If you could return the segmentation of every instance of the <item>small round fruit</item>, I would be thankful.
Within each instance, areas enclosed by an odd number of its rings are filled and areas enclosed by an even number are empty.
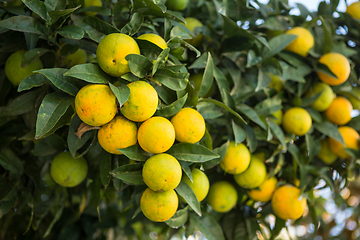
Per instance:
[[[79,49],[76,52],[67,56],[62,60],[62,64],[59,65],[63,66],[67,66],[66,65],[70,68],[76,65],[83,64],[85,64],[86,63],[87,55],[85,50]]]
[[[210,186],[210,189],[207,197],[207,201],[208,203],[215,211],[220,212],[227,212],[233,208],[236,205],[238,197],[237,191],[233,185],[226,181],[218,181]]]
[[[174,127],[176,136],[176,140],[183,143],[195,143],[201,140],[205,133],[206,126],[205,125],[205,121],[201,114],[197,111],[191,108],[182,108],[177,114],[172,117],[171,122]]]
[[[151,42],[156,45],[162,49],[163,49],[167,48],[167,44],[164,39],[160,36],[156,34],[152,33],[145,33],[147,34],[143,34],[137,38],[139,39],[146,40]]]
[[[286,50],[293,52],[305,57],[308,55],[308,51],[314,46],[314,38],[310,31],[305,28],[301,27],[295,27],[290,29],[285,33],[288,34],[297,35],[297,38],[288,45],[285,49]]]
[[[259,186],[259,189],[253,189],[249,191],[247,191],[247,193],[252,200],[256,201],[267,202],[271,200],[272,195],[276,188],[278,182],[276,177],[274,176],[270,178],[269,177],[268,175],[267,175],[264,182]]]
[[[180,11],[184,10],[187,6],[189,2],[189,0],[167,0],[166,3],[166,7],[170,10],[176,11]]]
[[[187,175],[184,175],[183,177],[183,181],[191,187],[196,196],[198,201],[201,202],[207,195],[209,190],[209,186],[210,186],[208,178],[204,172],[199,169],[195,168],[192,171],[192,182]]]
[[[295,107],[288,109],[285,113],[283,117],[283,123],[282,123],[284,130],[288,133],[294,134],[298,136],[302,136],[306,134],[310,129],[312,125],[312,119],[310,115],[305,109],[298,107]]]
[[[128,61],[124,58],[130,54],[140,54],[140,50],[138,45],[135,40],[131,37],[125,34],[119,33],[113,33],[106,36],[102,39],[98,45],[96,52],[98,63],[102,70],[110,75],[115,77],[119,77],[129,72]]]
[[[284,85],[283,81],[281,80],[281,76],[276,75],[269,73],[267,74],[270,75],[271,79],[271,81],[269,85],[267,86],[274,89],[278,92],[279,92],[283,89]]]
[[[168,154],[165,153],[161,154],[154,155],[145,161],[142,171],[142,176],[145,183],[151,190],[158,192],[164,192],[175,189],[181,181],[182,175],[182,170],[181,166],[177,160],[172,156]]]
[[[151,118],[147,120],[141,124],[138,130],[138,142],[142,149],[149,153],[157,154],[165,152],[170,149],[173,144],[175,140],[175,131],[173,126],[171,122],[167,119],[163,117],[157,116]]]
[[[325,112],[325,114],[330,122],[331,122],[337,125],[344,125],[348,123],[352,118],[351,113],[353,110],[353,108],[349,100],[343,97],[336,97],[332,102],[331,104]]]
[[[67,187],[74,187],[78,185],[83,182],[86,177],[88,170],[88,166],[86,160],[82,157],[77,158],[73,158],[70,152],[62,152],[55,157],[52,162],[50,172],[51,176],[55,182],[62,186]]]
[[[84,6],[85,8],[94,6],[95,7],[102,7],[102,1],[100,0],[84,0]],[[94,12],[90,12],[89,11],[85,12],[86,15],[90,16],[94,16],[98,13]]]
[[[6,76],[10,82],[16,86],[18,86],[23,79],[33,74],[33,71],[39,70],[43,68],[43,64],[39,58],[34,61],[23,68],[22,69],[21,64],[23,57],[26,52],[25,50],[20,50],[10,55],[5,64],[5,72]]]
[[[277,125],[281,125],[282,124],[283,114],[282,110],[280,109],[277,111],[272,113],[272,116],[275,118],[274,121]]]
[[[324,163],[329,165],[333,163],[337,160],[338,157],[332,152],[329,145],[328,138],[324,138],[326,139],[321,140],[320,145],[321,143],[321,149],[317,156],[317,157],[321,159]]]
[[[309,91],[306,95],[308,97],[315,95],[321,92],[320,96],[317,99],[311,106],[311,107],[320,112],[322,112],[329,108],[334,98],[336,97],[332,89],[328,84],[321,82],[320,83],[316,83]]]
[[[350,157],[350,156],[345,150],[345,148],[351,148],[349,149],[359,150],[359,145],[360,137],[358,132],[354,129],[348,126],[342,126],[338,128],[338,129],[345,143],[345,146],[336,140],[332,138],[329,138],[328,142],[331,150],[335,155],[341,158],[346,159]]]
[[[276,216],[284,220],[290,219],[295,220],[299,218],[304,214],[305,208],[307,204],[305,198],[301,196],[301,190],[293,185],[288,184],[280,187],[275,190],[272,196],[271,201],[272,208]]]
[[[166,192],[162,192],[160,193],[153,191],[148,187],[143,193],[140,202],[140,206],[143,213],[149,220],[156,222],[163,222],[169,219],[176,213],[178,206],[178,199],[177,195],[174,190],[170,190]]]
[[[356,19],[360,20],[360,2],[358,1],[356,2],[354,2],[347,7],[346,12],[348,14],[352,17]]]
[[[349,100],[351,103],[353,107],[353,109],[360,110],[360,89],[358,88],[353,88],[352,91],[352,95],[351,93],[347,93],[346,96]]]
[[[98,140],[103,149],[112,154],[123,154],[117,149],[125,148],[137,144],[137,127],[135,123],[129,120],[122,116],[117,116],[106,124],[102,126],[98,132]]]
[[[111,121],[115,117],[117,110],[116,98],[109,86],[101,84],[89,84],[80,89],[75,98],[75,109],[77,114],[82,121],[87,124],[91,126],[101,126]]]
[[[238,185],[244,188],[251,189],[259,187],[265,180],[267,172],[266,171],[266,167],[263,161],[259,158],[253,155],[252,154],[249,167],[243,172],[239,174],[234,175],[234,178]]]
[[[331,76],[319,71],[317,73],[321,81],[322,81],[332,86],[340,85],[341,84],[345,82],[348,78],[350,74],[350,65],[348,59],[340,53],[330,52],[331,53],[324,54],[319,60],[319,62],[327,66],[331,71],[337,78],[337,79]]]
[[[250,157],[251,159],[250,153],[248,149],[244,144],[240,143],[238,143],[235,147],[235,142],[231,141],[233,142],[230,142],[225,155],[223,159],[221,160],[220,165],[222,169],[226,172],[230,174],[239,174],[245,171],[248,167],[250,163]]]
[[[127,85],[130,90],[130,94],[128,99],[121,108],[121,113],[127,118],[132,121],[138,122],[142,122],[148,119],[153,116],[156,111],[158,104],[158,95],[155,89],[151,85],[144,81],[135,81]]]
[[[195,34],[194,31],[196,27],[201,27],[204,25],[197,19],[192,17],[188,17],[184,19],[186,21],[185,25],[189,30]],[[203,33],[202,35],[201,33],[190,39],[185,40],[192,45],[196,47],[198,47],[200,44],[203,38]]]

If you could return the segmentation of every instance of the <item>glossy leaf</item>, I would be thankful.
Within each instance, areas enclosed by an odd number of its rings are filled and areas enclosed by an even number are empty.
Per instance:
[[[15,31],[18,31],[28,33],[33,33],[43,35],[45,35],[45,27],[39,21],[32,17],[28,16],[14,16],[0,21],[0,27],[8,29]]]
[[[141,185],[145,184],[143,181],[141,172],[142,166],[141,164],[126,164],[112,171],[111,174],[116,178],[120,179],[128,184]]]
[[[177,100],[171,104],[161,109],[156,111],[155,115],[166,117],[170,117],[174,115],[179,112],[184,105],[187,99],[188,95],[187,93],[186,95],[181,98]]]
[[[271,39],[268,43],[270,48],[266,48],[265,46],[263,53],[262,51],[262,59],[265,60],[270,58],[280,52],[284,49],[299,36],[291,34],[281,34],[283,35],[279,35]]]
[[[175,157],[176,159],[191,162],[205,162],[219,157],[219,155],[211,151],[205,147],[201,145],[197,144],[185,143],[179,143],[174,145],[166,152],[169,154]]]
[[[99,156],[97,157],[99,161],[100,176],[101,182],[105,189],[107,188],[110,182],[111,178],[110,172],[112,168],[111,165],[111,154],[103,150]]]
[[[194,220],[195,225],[204,235],[208,240],[225,240],[225,238],[221,227],[217,221],[210,215],[208,214],[204,214],[204,216],[200,217],[192,213],[190,213],[190,219]]]
[[[48,13],[50,17],[51,18],[50,23],[51,24],[55,23],[59,18],[64,17],[68,17],[68,16],[79,8],[81,7],[79,5],[78,7],[66,9],[58,10],[49,11]]]
[[[49,50],[44,48],[35,48],[26,52],[23,57],[21,64],[22,69],[23,68],[30,64],[34,61],[39,58],[46,53],[50,51]]]
[[[144,19],[142,15],[140,13],[136,12],[132,15],[132,16],[131,20],[121,29],[121,33],[127,34],[131,36],[132,36],[137,33],[143,23]]]
[[[128,99],[130,95],[130,90],[128,86],[124,85],[116,86],[110,83],[109,84],[110,88],[112,92],[113,92],[116,97],[118,101],[120,106],[122,106]]]
[[[85,81],[90,83],[94,83],[105,84],[109,82],[109,76],[101,70],[99,66],[96,65],[91,63],[87,63],[87,64],[76,65],[71,68],[71,69],[64,73],[64,76],[67,76],[77,78]]]
[[[45,6],[44,2],[43,2],[39,0],[23,0],[23,3],[30,9],[35,13],[41,17],[44,21],[48,21],[49,16],[47,12],[46,6]]]
[[[122,153],[127,157],[132,160],[141,161],[146,161],[147,158],[149,158],[149,153],[146,152],[137,144],[126,148],[118,149],[121,153]]]
[[[167,87],[175,91],[177,91],[185,89],[188,81],[189,75],[188,73],[181,73],[179,72],[177,73],[167,69],[159,69],[153,77],[153,79],[161,83]]]
[[[237,109],[245,115],[251,120],[256,123],[265,130],[267,129],[266,125],[264,123],[260,118],[256,111],[254,110],[250,107],[244,104],[242,104],[237,106]]]
[[[201,97],[205,96],[207,92],[211,89],[213,83],[214,73],[214,63],[211,55],[209,52],[205,69],[201,83],[199,93],[199,97]]]
[[[154,75],[158,69],[159,67],[163,67],[163,66],[165,63],[167,59],[169,54],[170,48],[165,48],[160,54],[156,60],[155,60],[152,71],[152,75]]]
[[[273,133],[277,138],[280,142],[283,147],[284,151],[287,151],[287,145],[285,140],[285,136],[283,131],[280,126],[279,126],[272,120],[267,120],[269,127]]]
[[[172,228],[179,228],[185,224],[187,222],[188,218],[188,209],[186,208],[184,209],[178,210],[170,219],[165,221],[166,224]]]
[[[201,216],[201,212],[200,203],[199,203],[195,194],[190,186],[185,183],[186,182],[181,181],[179,185],[175,188],[175,190],[179,196],[181,196],[198,215]]]
[[[260,69],[259,69],[258,73],[257,86],[255,90],[257,92],[264,89],[265,88],[271,83],[271,79],[270,75],[269,75],[265,73]]]
[[[229,107],[229,108],[233,108],[235,105],[234,101],[231,95],[230,94],[230,89],[228,81],[225,76],[219,68],[215,67],[214,70],[214,76],[218,85],[222,99],[225,105]]]
[[[239,143],[242,143],[246,138],[246,133],[244,129],[233,121],[232,122],[232,126],[235,139],[235,145]]]
[[[80,40],[81,39],[84,37],[84,30],[82,28],[75,26],[65,26],[57,31],[57,33],[64,37],[74,39]]]
[[[136,76],[140,78],[144,78],[153,66],[152,62],[147,58],[141,55],[137,54],[129,54],[124,58],[128,61],[128,65],[131,72],[132,73]]]
[[[244,122],[245,123],[247,122],[236,112],[221,102],[214,99],[206,98],[208,99],[200,99],[199,102],[209,102],[214,104],[224,109],[232,114],[240,120]]]
[[[320,123],[315,123],[313,124],[314,128],[323,134],[336,140],[342,144],[345,145],[344,141],[337,127],[333,124],[327,121]]]

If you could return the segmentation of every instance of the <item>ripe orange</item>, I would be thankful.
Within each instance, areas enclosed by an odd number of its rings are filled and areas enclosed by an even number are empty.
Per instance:
[[[321,143],[321,149],[317,157],[321,159],[324,163],[329,165],[333,163],[337,160],[337,156],[334,154],[330,148],[328,138],[324,138],[326,139],[321,140],[320,145]]]
[[[312,96],[321,92],[320,96],[317,99],[311,106],[316,110],[321,112],[324,111],[329,108],[333,100],[336,96],[333,91],[331,87],[327,84],[322,82],[318,82],[320,83],[317,83],[311,88],[310,89],[306,95],[308,97]]]
[[[343,149],[347,148],[356,149],[354,150],[359,150],[359,143],[360,137],[358,132],[354,129],[348,126],[342,126],[338,128],[338,129],[345,143],[345,147],[339,142],[332,138],[329,138],[329,146],[331,150],[335,155],[344,159],[348,158],[351,156]]]
[[[274,176],[270,178],[269,179],[269,175],[267,175],[264,182],[259,186],[259,189],[253,189],[247,192],[250,198],[256,201],[266,202],[271,200],[272,195],[276,188],[278,182],[276,177]]]
[[[215,183],[213,183],[210,187],[210,188],[207,199],[208,203],[215,211],[220,212],[226,212],[230,210],[235,206],[237,202],[238,196],[237,192],[234,186],[230,183],[226,181],[219,181]]]
[[[284,129],[287,133],[293,133],[297,135],[298,136],[302,136],[306,134],[310,129],[312,125],[312,119],[310,115],[305,109],[298,107],[294,107],[289,109],[284,113],[283,117],[283,121],[282,125]]]
[[[286,50],[297,53],[298,54],[305,57],[308,55],[308,51],[314,46],[314,40],[313,36],[310,31],[305,28],[301,27],[295,27],[290,29],[285,33],[295,35],[299,36],[284,49]]]
[[[167,48],[167,44],[164,39],[160,36],[156,34],[152,33],[147,33],[139,36],[138,39],[146,40],[151,42],[153,43],[162,49],[163,49]]]
[[[358,1],[356,2],[354,2],[347,7],[346,12],[348,14],[352,17],[356,19],[359,19],[360,21],[360,2]]]
[[[235,142],[231,141],[233,142],[230,142],[225,155],[223,159],[221,160],[220,165],[222,169],[226,172],[230,174],[239,174],[245,171],[248,167],[250,163],[250,157],[251,159],[250,153],[248,149],[244,144],[240,143],[235,146]]]
[[[317,73],[320,79],[324,82],[332,86],[340,85],[341,84],[345,82],[348,78],[350,74],[350,65],[348,59],[340,53],[330,52],[331,53],[324,54],[319,60],[319,62],[327,66],[331,71],[337,78],[338,79],[331,77],[331,76],[324,73],[318,71]]]
[[[344,125],[348,123],[351,119],[351,113],[353,109],[353,108],[349,100],[343,97],[336,97],[332,102],[328,109],[325,112],[325,114],[329,120],[333,123],[337,125]]]

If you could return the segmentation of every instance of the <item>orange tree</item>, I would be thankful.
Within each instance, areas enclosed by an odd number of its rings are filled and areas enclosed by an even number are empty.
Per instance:
[[[202,234],[208,239],[275,239],[282,230],[302,225],[310,228],[304,238],[319,235],[324,239],[356,237],[359,212],[354,210],[359,202],[358,183],[360,118],[355,116],[359,109],[360,24],[358,7],[354,6],[346,13],[336,11],[339,1],[321,2],[317,12],[309,12],[304,5],[298,4],[300,14],[291,16],[288,1],[270,0],[267,5],[256,1],[181,1],[186,7],[178,11],[164,0],[75,1],[57,0],[2,0],[0,8],[0,239],[166,239]],[[352,225],[343,231],[331,231],[335,224],[324,207],[324,198],[318,193],[321,188],[331,190],[329,201],[336,206],[350,208]],[[336,97],[345,103],[330,104]],[[150,37],[138,37],[146,33],[157,34]],[[239,179],[245,179],[247,184],[238,184]]]

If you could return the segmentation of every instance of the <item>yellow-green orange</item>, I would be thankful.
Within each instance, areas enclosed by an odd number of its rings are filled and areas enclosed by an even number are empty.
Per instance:
[[[70,68],[74,66],[79,64],[83,64],[87,62],[86,61],[87,55],[85,50],[79,49],[76,52],[65,57],[62,61],[61,67],[62,66],[66,66],[66,65]]]
[[[121,108],[121,113],[127,118],[132,121],[138,122],[142,122],[148,119],[153,116],[156,111],[158,104],[158,95],[155,89],[148,83],[144,81],[135,81],[127,85],[130,90],[130,94],[128,99]]]
[[[182,177],[182,170],[181,166],[177,160],[172,156],[163,152],[162,154],[153,155],[153,156],[146,160],[142,170],[142,176],[144,181],[149,188],[154,191],[159,192],[165,192],[176,188],[180,182]]]
[[[308,55],[308,51],[314,46],[314,38],[310,31],[305,28],[301,27],[295,27],[290,29],[285,33],[288,34],[297,35],[297,38],[288,45],[285,49],[286,50],[293,52],[305,57]]]
[[[185,18],[185,22],[186,21],[185,25],[189,30],[195,34],[194,30],[195,30],[196,27],[201,27],[204,25],[197,19],[192,17],[189,17]],[[190,39],[185,40],[190,43],[192,45],[196,47],[198,47],[202,40],[203,36],[201,33]]]
[[[324,82],[332,86],[340,85],[341,84],[345,82],[348,78],[350,74],[350,65],[348,60],[346,57],[339,53],[333,52],[329,52],[331,53],[324,54],[319,60],[319,62],[327,66],[331,71],[337,78],[335,78],[325,73],[318,71],[317,73],[320,79]]]
[[[167,8],[170,10],[177,11],[181,11],[185,9],[187,7],[189,0],[167,0],[166,3]]]
[[[353,107],[353,109],[355,109],[360,110],[360,89],[358,88],[353,88],[352,91],[352,93],[347,93],[346,96],[348,98],[351,103]]]
[[[141,148],[147,152],[155,154],[166,152],[173,144],[175,140],[175,131],[173,126],[171,122],[163,117],[157,116],[151,118],[147,120],[141,124],[138,130],[138,141]]]
[[[194,87],[197,92],[201,91],[200,90],[201,85],[203,76],[203,73],[198,73],[196,74],[190,75],[189,80],[190,82],[191,80],[194,84]],[[212,96],[215,90],[214,85],[213,83],[207,93],[202,97],[206,98]]]
[[[102,1],[100,0],[84,0],[84,6],[85,8],[94,6],[95,7],[102,7]],[[90,16],[94,16],[98,13],[94,12],[88,12],[90,11],[86,12],[85,13],[85,14]]]
[[[88,166],[86,160],[82,157],[77,158],[73,158],[70,152],[62,152],[56,156],[53,160],[51,165],[50,172],[51,176],[55,182],[62,186],[67,187],[72,187],[76,186],[82,182],[86,177],[88,170]]]
[[[352,118],[351,114],[353,110],[353,108],[349,100],[343,97],[336,97],[332,102],[331,104],[325,112],[325,114],[330,122],[331,122],[337,125],[344,125],[348,123],[351,119]]]
[[[126,73],[130,72],[128,61],[124,58],[129,54],[140,54],[140,50],[138,45],[134,39],[129,36],[125,34],[119,33],[113,33],[106,36],[102,39],[98,45],[96,52],[98,63],[102,70],[110,75],[115,77],[119,77]]]
[[[129,120],[122,116],[117,116],[108,123],[102,126],[98,132],[98,140],[103,149],[110,153],[115,154],[123,154],[117,149],[125,148],[137,144],[137,127],[135,123]]]
[[[276,188],[278,182],[276,177],[274,176],[270,178],[269,177],[268,175],[267,175],[264,182],[257,188],[259,189],[254,189],[247,191],[247,193],[252,200],[257,201],[266,202],[271,200],[272,195]]]
[[[167,44],[164,39],[160,36],[156,34],[152,33],[145,33],[147,34],[143,34],[137,38],[139,39],[146,40],[151,42],[158,46],[159,47],[163,49],[167,48]]]
[[[238,195],[236,190],[234,186],[230,183],[226,181],[219,181],[215,183],[213,183],[210,187],[210,189],[207,197],[207,201],[208,203],[215,211],[220,212],[227,212],[233,208],[236,204],[237,203]]]
[[[191,108],[182,108],[177,114],[172,117],[171,122],[173,125],[175,130],[176,140],[183,143],[195,143],[199,141],[204,136],[206,127],[205,125],[205,121],[201,114],[197,111]]]
[[[276,75],[269,73],[267,74],[270,75],[271,79],[271,81],[269,85],[267,86],[274,89],[278,92],[280,92],[283,88],[284,85],[281,79],[281,76]]]
[[[311,106],[311,107],[320,112],[324,111],[329,108],[334,98],[336,97],[332,89],[328,84],[321,82],[320,83],[316,83],[309,91],[306,95],[308,97],[315,95],[319,93],[320,93],[320,95],[316,100]]]
[[[115,117],[117,110],[116,98],[109,86],[102,84],[89,84],[80,89],[75,98],[75,109],[77,114],[82,121],[87,124],[93,126],[101,126],[111,121]]]
[[[282,125],[284,129],[287,133],[292,133],[297,135],[298,136],[302,136],[306,134],[310,129],[312,125],[312,120],[310,115],[305,109],[298,107],[294,107],[289,109],[284,113]]]
[[[277,125],[281,125],[283,117],[283,113],[281,109],[280,109],[277,111],[272,113],[272,116],[275,118],[274,121]]]
[[[360,1],[356,1],[358,2],[354,2],[347,7],[346,12],[348,14],[352,17],[356,19],[360,20]]]
[[[191,173],[192,173],[192,180],[191,182],[190,178],[186,175],[183,176],[183,181],[191,187],[197,198],[197,199],[199,202],[203,200],[207,196],[209,189],[209,182],[208,178],[204,172],[199,169],[195,168],[194,168]]]
[[[267,172],[266,171],[266,167],[264,163],[261,159],[256,156],[252,155],[251,158],[249,167],[243,172],[239,174],[234,175],[234,178],[238,185],[244,188],[251,189],[256,188],[261,185],[264,181],[266,177]]]
[[[349,149],[359,150],[359,143],[360,137],[358,132],[354,129],[348,126],[342,126],[338,128],[338,129],[345,143],[345,146],[336,140],[332,138],[329,138],[329,146],[331,150],[335,155],[344,159],[349,158],[350,156],[345,150],[345,148],[351,148]]]
[[[156,192],[148,188],[143,192],[140,202],[140,206],[143,213],[146,217],[152,221],[157,222],[163,222],[169,219],[174,215],[177,210],[178,206],[178,199],[177,195],[174,190],[170,190],[166,192]]]
[[[320,145],[321,143],[321,149],[317,156],[317,157],[321,159],[324,163],[329,165],[333,163],[337,160],[337,156],[331,151],[328,141],[328,138],[324,138],[326,139],[321,140]]]
[[[5,67],[5,74],[9,81],[13,84],[17,86],[18,86],[23,79],[33,74],[33,71],[39,70],[43,68],[43,64],[39,58],[35,60],[22,69],[21,64],[24,54],[27,52],[24,50],[20,50],[16,52],[15,52],[9,56],[10,57],[6,60]]]
[[[244,144],[240,143],[238,143],[235,147],[235,142],[231,140],[228,147],[225,155],[223,159],[221,160],[220,165],[223,170],[228,173],[233,174],[238,174],[244,172],[248,167],[250,163],[250,157],[251,159],[250,153],[248,149]]]
[[[272,208],[276,216],[284,220],[290,219],[295,220],[299,218],[304,214],[305,208],[307,204],[305,198],[301,196],[301,190],[293,185],[288,184],[280,187],[275,190],[272,196],[271,201]]]

